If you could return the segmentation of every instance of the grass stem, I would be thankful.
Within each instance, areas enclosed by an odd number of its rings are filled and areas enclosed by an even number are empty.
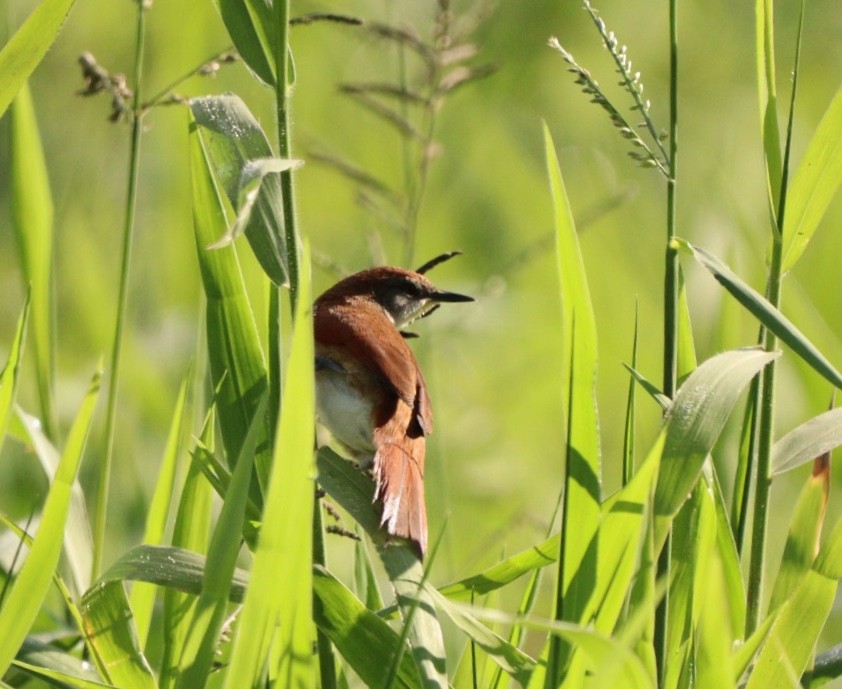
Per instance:
[[[134,80],[133,111],[127,193],[124,218],[123,240],[116,320],[111,355],[105,426],[105,450],[100,467],[95,510],[93,554],[92,559],[92,581],[97,578],[101,569],[105,532],[109,486],[112,463],[119,377],[121,360],[123,333],[126,317],[129,273],[133,233],[135,224],[142,118],[140,113],[145,35],[145,22],[146,6],[141,0],[137,1],[136,41],[134,63]]]

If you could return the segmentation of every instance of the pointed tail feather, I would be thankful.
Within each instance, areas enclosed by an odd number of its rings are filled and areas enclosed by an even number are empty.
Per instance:
[[[421,560],[427,550],[427,522],[423,478],[423,465],[425,446],[424,436],[415,438],[404,437],[401,441],[380,446],[375,456],[374,469],[376,483],[375,500],[381,500],[383,505],[381,526],[385,524],[388,534],[410,540]]]

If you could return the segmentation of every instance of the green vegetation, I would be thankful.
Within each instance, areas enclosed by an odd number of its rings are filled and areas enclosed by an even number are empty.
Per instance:
[[[213,3],[114,3],[43,0],[34,8],[11,2],[0,72],[0,286],[0,687],[160,688],[323,687],[641,687],[818,687],[842,677],[842,619],[833,608],[842,571],[842,526],[830,454],[842,441],[834,391],[842,386],[842,313],[833,280],[842,246],[837,190],[842,179],[842,91],[832,92],[842,68],[825,49],[839,21],[831,8],[754,6],[697,7],[669,0],[651,17],[633,3],[555,3],[414,3],[405,9],[370,0],[328,15],[309,3],[218,0]],[[426,475],[432,546],[423,565],[407,545],[384,542],[371,478],[334,452],[315,426],[311,302],[339,276],[376,262],[418,266],[427,256],[458,248],[466,254],[436,275],[436,283],[477,297],[477,305],[422,322],[416,344],[437,414]]]

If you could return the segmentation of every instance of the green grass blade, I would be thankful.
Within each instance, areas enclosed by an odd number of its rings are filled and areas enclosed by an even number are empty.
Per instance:
[[[219,10],[228,32],[238,52],[246,63],[261,80],[270,86],[275,84],[273,36],[271,6],[261,0],[214,0]]]
[[[205,478],[199,463],[194,459],[190,464],[182,491],[172,537],[173,546],[206,554],[210,535],[212,496],[212,488]],[[168,587],[164,594],[163,629],[163,654],[159,681],[162,689],[170,689],[174,687],[181,669],[179,663],[182,657],[184,644],[191,627],[193,609],[186,595]],[[214,445],[214,407],[208,410],[199,441],[212,452]]]
[[[83,454],[99,390],[101,371],[96,371],[72,427],[58,468],[46,500],[39,529],[29,554],[0,611],[0,628],[4,633],[0,640],[0,677],[5,673],[24,639],[35,621],[59,561],[64,530],[72,494],[73,486]]]
[[[303,161],[283,160],[274,157],[268,139],[257,121],[240,98],[232,95],[191,99],[190,106],[195,120],[202,129],[202,139],[214,172],[236,213],[236,220],[221,234],[208,244],[212,249],[229,245],[243,230],[255,255],[269,278],[277,285],[288,284],[287,253],[284,237],[284,214],[281,193],[280,173],[300,166]]]
[[[684,240],[675,239],[680,248],[693,254],[696,259],[711,272],[718,282],[767,328],[786,344],[801,358],[818,373],[836,387],[842,388],[842,376],[811,342],[777,309],[767,300],[744,282],[719,259],[705,250],[695,246]]]
[[[772,448],[772,466],[774,474],[780,474],[791,470],[813,459],[842,445],[842,408],[831,410],[815,417],[797,427],[778,440]]]
[[[31,674],[48,677],[65,683],[57,686],[83,687],[85,689],[89,687],[106,687],[111,685],[103,684],[100,676],[90,663],[82,660],[75,655],[56,646],[29,637],[24,643],[13,665],[19,668],[26,666],[26,670]]]
[[[339,652],[368,687],[379,687],[384,679],[384,672],[397,652],[398,636],[385,621],[370,611],[338,580],[321,566],[314,569],[314,617],[320,629],[325,632]],[[410,656],[404,655],[397,673],[396,686],[418,688],[422,686],[416,667]]]
[[[628,484],[634,474],[635,458],[636,398],[637,388],[635,378],[631,377],[629,382],[624,431],[623,456],[622,466],[623,485]],[[630,370],[636,370],[637,366],[638,348],[639,315],[639,307],[636,303],[635,312],[635,319]]]
[[[498,563],[478,574],[467,577],[441,588],[440,593],[454,600],[470,600],[472,595],[484,595],[500,588],[514,581],[528,572],[544,567],[557,561],[560,542],[560,535],[556,534],[541,543],[520,552]]]
[[[774,8],[772,0],[756,0],[755,9],[756,28],[755,41],[760,119],[760,124],[766,168],[767,189],[772,213],[776,214],[778,209],[783,167],[780,134],[777,116],[777,108],[774,33]]]
[[[383,599],[377,581],[372,562],[364,542],[361,538],[355,544],[354,571],[354,580],[356,595],[365,602],[366,608],[373,611],[378,611],[384,607]]]
[[[140,648],[124,586],[121,581],[100,580],[82,597],[81,610],[84,620],[87,643],[92,652],[96,663],[106,680],[123,689],[156,689],[157,685],[151,669]]]
[[[10,197],[13,223],[23,278],[30,288],[32,340],[41,417],[47,436],[56,439],[57,423],[53,400],[54,358],[55,352],[53,330],[53,290],[52,286],[53,264],[52,256],[53,242],[53,208],[48,175],[29,86],[24,83],[10,110],[9,174],[11,191]]]
[[[0,448],[1,448],[7,432],[13,408],[19,378],[19,374],[29,314],[30,302],[28,297],[17,323],[17,324],[8,359],[3,369],[0,373]]]
[[[66,17],[74,3],[74,0],[43,0],[32,12],[0,51],[0,118],[2,116],[23,85],[40,62],[55,39]]]
[[[218,642],[228,606],[229,591],[239,552],[257,440],[267,401],[264,394],[237,459],[233,476],[211,539],[202,585],[202,590],[193,610],[190,628],[184,643],[180,664],[182,670],[177,686],[186,689],[204,686],[211,671],[215,648]]]
[[[267,371],[252,310],[247,295],[235,249],[231,246],[211,251],[205,248],[225,233],[227,226],[225,204],[212,174],[212,166],[200,128],[191,117],[190,130],[190,147],[193,199],[193,212],[197,249],[207,303],[207,332],[210,369],[215,388],[220,387],[217,404],[221,433],[230,464],[237,457],[260,399],[268,386]],[[270,441],[268,427],[265,423],[265,431],[257,442],[261,451],[256,461],[259,475],[264,482],[268,474]]]
[[[161,544],[163,540],[172,501],[182,435],[182,429],[185,413],[185,403],[189,376],[187,376],[181,386],[174,410],[165,450],[158,474],[158,478],[150,506],[148,510],[143,542],[149,544]],[[155,588],[142,584],[133,586],[129,601],[134,616],[141,648],[145,646],[151,620],[155,598]]]
[[[787,538],[779,571],[773,587],[768,610],[775,610],[787,600],[810,569],[819,550],[821,533],[830,490],[830,458],[828,454],[816,459],[812,472],[797,501]]]
[[[793,267],[802,254],[821,221],[842,180],[842,87],[837,92],[818,126],[811,140],[788,189],[786,213],[783,230],[783,257],[782,270],[786,272]]]
[[[312,618],[312,564],[313,456],[315,413],[315,395],[313,371],[314,349],[308,275],[304,275],[300,284],[301,296],[295,318],[295,326],[287,371],[281,417],[278,426],[274,462],[267,494],[262,526],[255,554],[250,585],[241,615],[226,686],[231,689],[252,686],[261,674],[273,638],[280,655],[280,666],[270,668],[271,674],[277,673],[279,686],[315,687],[315,671],[312,654],[313,623]],[[307,267],[310,263],[304,259],[302,266]]]
[[[93,537],[84,494],[77,478],[72,485],[71,498],[63,540],[64,555],[68,563],[72,577],[72,590],[78,598],[90,585],[90,579],[93,550]],[[52,481],[60,463],[60,454],[44,434],[42,422],[18,409],[12,424],[14,433],[23,444],[30,447],[40,463],[48,479]]]
[[[587,556],[598,527],[600,518],[600,470],[598,422],[595,389],[597,366],[596,327],[581,253],[573,219],[553,142],[548,127],[544,125],[545,150],[554,209],[558,271],[560,279],[565,343],[562,350],[562,361],[576,360],[575,376],[571,377],[573,389],[565,392],[564,399],[570,399],[568,450],[575,458],[570,467],[572,472],[567,481],[566,508],[569,514],[576,515],[575,522],[563,536],[564,557],[568,563],[581,563],[581,568],[596,568],[592,557]],[[578,620],[587,605],[594,578],[578,575],[573,586],[575,571],[571,566],[565,570],[565,579],[561,584],[564,590],[564,619]]]
[[[667,437],[655,491],[656,544],[660,544],[667,534],[670,519],[680,508],[700,474],[704,462],[714,445],[733,407],[744,388],[763,367],[777,357],[779,353],[769,353],[755,349],[727,351],[703,362],[688,378],[678,391],[667,416],[666,425]]]
[[[488,654],[491,659],[522,686],[526,685],[535,666],[535,661],[526,654],[510,644],[482,623],[462,606],[451,601],[429,586],[428,591],[432,596],[435,605],[445,613],[455,625]]]
[[[109,688],[114,685],[107,684],[94,680],[87,679],[70,674],[62,671],[40,666],[17,660],[13,662],[13,666],[19,669],[24,670],[27,674],[44,679],[48,683],[60,687],[69,687],[75,689],[94,689]]]
[[[773,622],[767,639],[759,653],[745,689],[788,689],[799,685],[800,679],[812,655],[817,641],[834,601],[837,587],[837,581],[810,570],[783,606]]]

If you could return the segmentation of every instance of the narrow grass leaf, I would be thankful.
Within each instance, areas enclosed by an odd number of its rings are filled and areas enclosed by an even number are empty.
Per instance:
[[[815,460],[813,470],[797,501],[787,538],[779,571],[772,590],[769,609],[774,610],[786,601],[812,566],[813,562],[819,551],[821,534],[830,488],[830,455],[823,455]]]
[[[477,608],[471,608],[470,612],[461,605],[454,603],[429,586],[428,591],[431,595],[436,606],[446,614],[456,626],[460,629],[484,651],[489,657],[522,686],[526,685],[535,666],[535,661],[526,654],[510,644],[504,639],[478,620],[472,613]]]
[[[4,631],[0,641],[0,677],[4,674],[34,622],[40,609],[59,561],[63,535],[72,494],[73,486],[82,458],[100,386],[101,372],[97,371],[94,376],[72,426],[60,463],[46,499],[38,532],[25,562],[6,598],[0,613],[0,628]]]
[[[367,609],[377,611],[384,607],[383,599],[377,581],[372,562],[364,542],[361,538],[355,544],[354,571],[354,582],[357,596],[364,601]]]
[[[774,32],[774,6],[772,0],[755,0],[755,42],[760,123],[766,169],[766,176],[769,205],[773,215],[777,213],[783,168],[777,108]]]
[[[63,538],[63,553],[69,566],[72,578],[71,588],[77,598],[89,588],[90,582],[93,545],[92,531],[86,505],[85,496],[77,478],[73,483],[65,530]],[[48,480],[53,480],[60,464],[60,454],[44,433],[44,428],[39,420],[17,408],[15,417],[12,422],[12,431],[24,445],[30,447],[39,461]]]
[[[842,388],[842,376],[815,346],[777,309],[760,294],[750,287],[714,255],[681,239],[675,239],[680,248],[693,254],[696,259],[713,274],[716,280],[767,328],[786,344],[801,358],[820,375],[837,388]]]
[[[634,473],[635,461],[636,395],[637,389],[634,377],[630,377],[626,408],[624,434],[622,467],[623,485],[627,484],[631,479]],[[639,320],[639,307],[636,303],[635,312],[635,319],[631,361],[629,370],[637,369]]]
[[[27,298],[17,324],[8,359],[3,369],[0,373],[0,448],[1,448],[7,432],[13,408],[19,377],[20,367],[30,308],[30,300]]]
[[[685,501],[737,400],[744,388],[761,369],[780,354],[775,352],[769,353],[756,349],[726,351],[705,361],[692,373],[678,391],[666,418],[666,442],[655,489],[656,545],[666,537],[670,519]]]
[[[23,85],[40,62],[55,39],[67,15],[74,4],[74,0],[43,0],[31,13],[0,51],[0,118],[2,116]]]
[[[110,688],[112,685],[89,679],[82,678],[69,673],[16,660],[12,665],[32,676],[43,679],[49,684],[60,687],[69,687],[75,689],[93,689]]]
[[[228,33],[238,52],[249,67],[263,82],[270,86],[275,85],[272,12],[271,5],[261,0],[213,0],[219,10]]]
[[[670,398],[663,394],[658,386],[647,379],[643,374],[631,367],[624,364],[625,367],[629,372],[633,378],[656,403],[665,411],[669,408],[671,402]]]
[[[757,628],[742,644],[738,645],[732,656],[733,680],[735,686],[743,686],[745,682],[741,682],[743,678],[753,661],[758,651],[763,645],[767,639],[772,626],[777,617],[778,612],[773,612],[762,621]]]
[[[189,466],[182,490],[173,530],[172,545],[198,553],[206,553],[210,534],[212,495],[212,488],[205,479],[198,461],[192,460]],[[159,682],[162,689],[170,689],[174,687],[181,670],[179,663],[183,653],[183,647],[191,626],[193,608],[187,595],[168,587],[164,593],[163,626],[163,649]],[[214,407],[206,415],[199,441],[212,452],[214,446]],[[236,575],[232,588],[236,586]],[[198,587],[195,596],[201,591]]]
[[[828,411],[813,418],[797,427],[778,440],[772,448],[772,464],[774,474],[782,474],[842,445],[842,407]]]
[[[104,683],[92,664],[55,645],[29,637],[22,646],[13,664],[20,669],[25,663],[27,671],[34,674],[43,671],[50,673],[57,673],[51,678],[60,678],[65,683],[60,685],[92,687],[111,686]],[[75,682],[88,684],[72,684]]]
[[[560,620],[583,621],[591,603],[596,576],[601,494],[601,476],[598,419],[596,395],[597,353],[596,327],[585,270],[572,213],[549,128],[544,122],[545,151],[551,195],[553,202],[557,267],[560,284],[563,329],[561,359],[564,364],[562,394],[568,405],[565,453],[564,496],[561,524],[562,537],[555,597],[555,618]],[[564,669],[570,662],[570,647],[562,636],[551,636],[545,685],[548,689],[561,678]],[[569,675],[576,677],[579,662],[574,654]]]
[[[279,686],[307,688],[315,686],[315,671],[312,654],[313,625],[312,616],[312,516],[313,504],[315,396],[313,372],[314,350],[307,251],[305,246],[301,284],[284,390],[284,397],[262,526],[255,554],[250,585],[242,611],[226,687],[233,689],[253,685],[260,675],[273,638],[280,655],[280,665],[269,669]]]
[[[788,271],[800,257],[815,232],[842,180],[842,89],[840,87],[822,118],[811,140],[788,189],[783,231],[783,248],[782,271]]]
[[[24,83],[10,109],[9,179],[10,183],[10,205],[23,278],[30,289],[32,341],[38,392],[40,401],[40,415],[48,437],[55,438],[57,424],[53,400],[54,359],[55,353],[53,326],[53,209],[48,174],[31,95],[28,85]]]
[[[800,679],[814,651],[815,646],[834,601],[838,582],[811,570],[806,573],[801,582],[781,608],[772,625],[765,643],[759,653],[747,684],[746,689],[788,689],[799,685]]]
[[[320,629],[325,632],[346,661],[368,687],[381,687],[384,679],[385,668],[389,667],[398,649],[398,636],[388,623],[369,610],[338,580],[323,567],[317,566],[314,570],[314,618]],[[409,655],[404,655],[398,670],[395,687],[420,688],[422,684],[415,665]]]
[[[189,374],[183,382],[176,402],[164,453],[158,473],[158,479],[148,511],[143,542],[149,544],[159,544],[163,542],[164,534],[174,495],[175,480],[182,435],[182,429],[185,413],[185,403],[189,378]],[[138,584],[131,589],[130,602],[136,624],[141,647],[145,646],[151,621],[155,597],[155,588],[144,584]]]
[[[260,403],[236,462],[234,473],[210,542],[201,593],[195,605],[190,628],[184,643],[180,664],[182,671],[177,686],[186,689],[204,686],[211,671],[215,648],[218,642],[228,606],[229,591],[240,547],[256,444],[267,402],[265,394]]]
[[[221,233],[208,242],[209,247],[218,248],[231,243],[240,233],[244,232],[255,255],[269,278],[277,285],[288,284],[287,256],[284,240],[284,215],[280,177],[280,172],[298,168],[303,161],[275,159],[269,141],[259,124],[242,100],[233,94],[192,99],[190,105],[193,115],[201,130],[202,141],[213,170],[236,214],[235,221]]]
[[[122,689],[158,689],[151,667],[140,648],[126,592],[122,581],[99,580],[83,596],[81,606],[86,640],[95,662],[106,681]]]
[[[837,579],[842,579],[842,520],[839,520],[835,525],[830,536],[826,540],[814,564],[813,569],[830,578]]]
[[[227,229],[225,205],[211,171],[211,163],[200,128],[191,117],[190,128],[190,147],[194,225],[199,262],[207,301],[206,318],[209,363],[214,386],[220,388],[217,399],[217,409],[223,441],[230,464],[237,457],[261,397],[268,386],[268,376],[253,314],[246,291],[236,252],[233,246],[211,251],[205,248],[221,236]],[[270,460],[269,425],[265,423],[264,432],[258,440],[257,468],[264,487]]]
[[[454,600],[469,601],[472,595],[484,595],[500,588],[514,581],[528,572],[544,567],[557,561],[560,542],[560,534],[555,534],[541,543],[531,547],[498,563],[478,574],[470,576],[441,588],[439,593]]]

